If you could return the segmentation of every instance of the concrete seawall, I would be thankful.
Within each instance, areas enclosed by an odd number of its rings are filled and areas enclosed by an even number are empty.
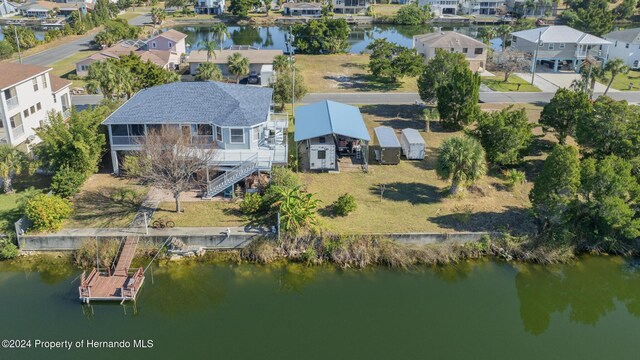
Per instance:
[[[162,230],[150,230],[148,235],[141,229],[97,229],[92,233],[86,229],[71,230],[55,234],[43,235],[20,235],[19,240],[19,248],[24,251],[72,251],[80,247],[85,240],[98,239],[118,238],[134,235],[139,236],[141,242],[150,242],[159,246],[170,237],[176,238],[188,246],[194,248],[202,248],[210,250],[223,250],[244,248],[256,238],[275,235],[262,229],[248,229],[244,231],[233,230],[231,235],[227,235],[221,228],[175,228]],[[453,242],[475,242],[486,236],[492,236],[488,232],[465,232],[463,233],[402,233],[362,235],[388,238],[406,244],[433,244]]]

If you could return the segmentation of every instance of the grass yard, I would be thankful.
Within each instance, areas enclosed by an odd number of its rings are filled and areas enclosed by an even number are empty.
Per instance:
[[[381,16],[385,16],[394,17],[402,6],[403,5],[391,4],[377,4],[372,6],[375,15]]]
[[[233,227],[246,225],[248,223],[241,216],[239,210],[238,203],[227,201],[183,201],[181,204],[184,211],[178,215],[175,211],[175,202],[161,202],[152,219],[163,218],[168,218],[175,222],[177,227]]]
[[[613,83],[611,87],[618,90],[629,91],[629,90],[634,91],[640,91],[640,70],[632,70],[627,74],[620,74],[616,76]]]
[[[406,105],[370,105],[360,107],[371,134],[373,128],[382,125],[393,127],[398,131],[408,127],[420,129],[427,145],[427,158],[422,161],[412,161],[402,160],[399,165],[370,165],[368,174],[358,171],[343,171],[337,174],[319,173],[303,173],[301,178],[310,192],[317,193],[322,202],[320,216],[323,227],[329,231],[348,233],[412,232],[425,231],[444,232],[451,231],[494,231],[498,229],[509,229],[517,231],[532,231],[533,224],[528,212],[529,203],[528,194],[532,186],[531,181],[539,170],[547,150],[552,146],[551,136],[538,139],[530,156],[521,168],[526,172],[529,182],[516,187],[515,191],[510,192],[505,189],[504,182],[497,171],[493,171],[474,186],[462,197],[450,197],[447,191],[449,183],[438,179],[434,169],[437,149],[445,138],[462,134],[443,131],[436,122],[431,124],[432,132],[424,133],[424,122],[421,118],[421,107]],[[359,209],[345,217],[333,217],[330,213],[330,205],[343,193],[351,193],[356,199]],[[540,109],[529,106],[526,111],[532,121],[537,120]],[[385,185],[384,198],[380,199],[380,184]],[[488,110],[498,110],[496,106]]]
[[[489,87],[491,90],[503,92],[540,92],[541,90],[535,86],[531,85],[530,83],[519,77],[514,75],[510,75],[507,82],[504,82],[504,73],[493,73],[497,76],[489,77],[481,77],[481,82]]]
[[[51,74],[67,79],[70,74],[76,74],[75,69],[76,69],[75,64],[79,61],[84,59],[98,52],[94,50],[84,50],[74,53],[74,54],[51,65],[53,69]],[[81,87],[85,87],[87,83],[83,80],[72,80],[72,88]]]
[[[148,189],[137,184],[133,181],[120,178],[107,174],[94,174],[87,180],[80,193],[73,198],[75,211],[71,218],[64,222],[63,228],[93,228],[128,227],[139,209]],[[134,191],[137,196],[122,196],[122,191]]]
[[[304,78],[309,91],[322,93],[371,91],[372,92],[418,92],[416,78],[405,78],[396,84],[378,80],[368,73],[367,67],[369,60],[369,56],[365,54],[334,54],[330,55],[296,55],[296,63]]]

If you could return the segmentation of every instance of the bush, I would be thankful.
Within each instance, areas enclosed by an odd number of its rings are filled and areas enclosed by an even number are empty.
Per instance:
[[[40,194],[33,197],[26,202],[24,211],[26,216],[33,224],[33,229],[40,231],[55,231],[59,229],[64,221],[66,219],[73,213],[73,207],[71,202],[56,195],[50,195]]]
[[[525,173],[521,171],[515,169],[511,169],[504,172],[506,186],[509,190],[513,190],[517,184],[518,185],[523,184],[525,181]]]
[[[86,179],[86,175],[82,173],[65,166],[55,173],[52,179],[51,188],[54,193],[64,198],[70,197],[78,193]]]
[[[0,240],[0,260],[4,260],[9,259],[16,257],[19,253],[17,246],[7,239],[2,239],[4,240]]]
[[[9,58],[13,55],[14,51],[12,44],[5,40],[1,40],[3,41],[0,41],[0,59],[5,59]]]
[[[126,203],[139,203],[142,201],[141,194],[132,189],[126,188],[116,188],[110,195],[111,199],[115,202]]]
[[[301,186],[300,181],[296,173],[289,169],[284,167],[274,167],[271,174],[271,186],[276,186],[282,188],[293,188]]]
[[[263,204],[263,200],[261,196],[257,193],[248,193],[244,195],[244,200],[240,204],[240,209],[243,214],[249,216],[253,216],[257,214],[262,208]]]
[[[333,204],[333,211],[336,215],[341,216],[345,216],[357,209],[357,205],[354,196],[350,194],[346,193],[338,198]]]

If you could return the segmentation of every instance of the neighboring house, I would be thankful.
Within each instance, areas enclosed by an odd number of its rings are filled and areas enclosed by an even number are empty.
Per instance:
[[[611,44],[611,42],[566,26],[549,26],[520,31],[512,33],[511,47],[518,50],[531,54],[536,60],[531,66],[546,65],[555,72],[563,68],[578,71],[582,62],[588,56],[599,60],[606,61],[607,56],[605,46]]]
[[[211,57],[210,61],[219,67],[223,76],[228,77],[234,76],[229,71],[227,64],[230,56],[235,53],[239,53],[248,59],[250,64],[250,71],[254,71],[258,74],[266,73],[266,67],[272,66],[275,56],[284,54],[282,50],[263,50],[245,46],[235,46],[225,49],[215,51],[215,56]],[[189,54],[188,61],[191,75],[196,75],[200,64],[208,61],[207,50],[194,50]],[[268,79],[261,77],[261,85],[269,85]]]
[[[50,75],[51,68],[39,66],[5,62],[0,64],[0,143],[13,146],[26,145],[25,151],[29,151],[28,145],[39,142],[39,140],[35,135],[35,129],[45,125],[48,121],[48,111],[62,112],[65,117],[69,116],[71,105],[69,94],[69,87],[71,83],[56,76]]]
[[[4,0],[0,0],[0,17],[4,17],[7,16],[7,17],[16,15],[19,11],[17,10],[20,5]]]
[[[547,14],[553,15],[557,15],[558,2],[543,2],[539,0],[535,0],[532,2],[525,0],[506,0],[506,5],[508,10],[515,15],[529,17],[527,16],[535,17],[539,17],[544,16]]]
[[[500,9],[505,9],[505,0],[470,0],[466,1],[461,1],[461,7],[464,14],[473,15],[496,15],[500,13]]]
[[[197,0],[195,3],[194,9],[196,13],[201,14],[220,15],[225,13],[225,0]]]
[[[611,32],[603,36],[605,40],[611,41],[611,45],[607,45],[604,53],[608,53],[608,58],[618,58],[623,60],[627,66],[633,69],[640,69],[640,28],[633,28],[635,29],[630,29]]]
[[[140,142],[148,131],[163,126],[179,127],[195,147],[217,147],[213,166],[218,171],[225,171],[228,176],[215,178],[208,183],[208,196],[214,196],[255,171],[270,171],[273,165],[287,165],[287,136],[288,118],[286,114],[275,114],[271,112],[273,90],[269,88],[251,87],[240,85],[206,81],[208,82],[176,82],[146,89],[137,93],[102,122],[108,127],[108,136],[114,173],[118,173],[122,157],[126,152],[140,149]]]
[[[362,164],[365,169],[368,163],[368,144],[371,139],[363,118],[358,107],[327,100],[295,108],[296,129],[294,139],[297,145],[301,165],[303,170],[339,171],[340,157],[348,157],[352,159],[348,163]]]
[[[334,8],[334,13],[339,14],[364,14],[370,5],[370,0],[331,0],[333,4]]]
[[[111,47],[102,50],[76,63],[76,74],[82,77],[88,75],[89,66],[96,61],[101,61],[110,58],[116,58],[133,53],[141,57],[142,61],[149,61],[167,70],[174,69],[181,63],[182,58],[186,53],[186,35],[172,29],[155,36],[146,41],[136,40],[123,40]]]
[[[458,0],[419,0],[418,2],[419,6],[429,5],[432,13],[433,13],[437,16],[446,15],[457,15],[459,8],[459,4]]]
[[[441,49],[448,52],[464,53],[467,60],[472,71],[482,71],[486,68],[488,46],[482,42],[465,35],[453,31],[439,32],[413,36],[413,48],[424,57],[425,63],[436,55],[436,49]]]
[[[289,2],[282,5],[282,11],[283,15],[294,16],[304,16],[317,17],[321,16],[322,9],[322,5],[319,3],[299,3]]]
[[[80,11],[84,14],[93,9],[93,4],[81,2],[66,3],[64,4],[48,1],[34,1],[32,2],[28,2],[18,8],[22,16],[38,18],[46,18],[49,16],[49,12],[57,8],[57,16],[68,16],[75,11]]]

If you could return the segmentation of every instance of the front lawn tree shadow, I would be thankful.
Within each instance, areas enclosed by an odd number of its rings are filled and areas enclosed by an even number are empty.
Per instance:
[[[427,220],[438,225],[442,228],[457,231],[483,232],[508,231],[514,234],[530,234],[536,231],[534,220],[529,210],[525,208],[507,207],[504,211],[500,212],[488,211],[490,212],[473,212],[462,222],[460,214],[451,214],[431,217]]]
[[[432,203],[440,201],[443,195],[441,189],[431,185],[415,182],[409,183],[393,182],[391,183],[384,183],[373,186],[370,187],[370,192],[374,195],[380,197],[381,185],[384,185],[384,191],[382,197],[383,201],[387,200],[396,201],[405,201],[413,204]]]

